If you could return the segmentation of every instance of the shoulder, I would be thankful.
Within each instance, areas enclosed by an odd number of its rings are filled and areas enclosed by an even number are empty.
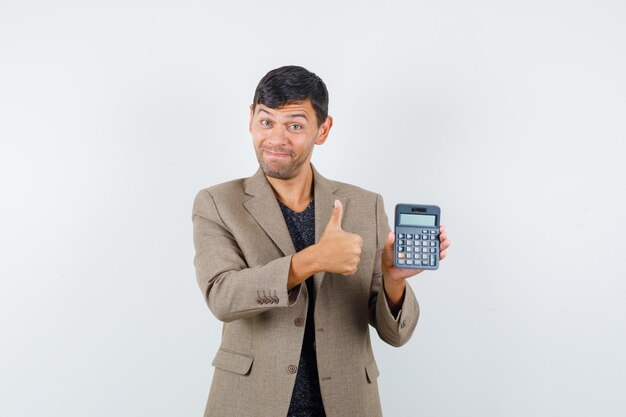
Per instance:
[[[330,180],[328,181],[336,187],[336,195],[350,199],[357,199],[362,201],[375,202],[382,197],[379,194],[356,185],[338,181]]]
[[[198,191],[194,200],[194,208],[198,208],[202,207],[211,206],[219,207],[223,204],[242,202],[245,198],[245,185],[247,178],[236,179],[204,188]]]
[[[230,196],[239,194],[243,194],[245,187],[245,183],[248,178],[239,178],[204,188],[199,191],[198,195],[204,194],[205,195],[209,195],[213,197],[219,197]]]
[[[315,186],[319,186],[324,190],[332,193],[339,197],[343,197],[349,199],[357,199],[365,201],[374,201],[374,202],[380,198],[379,194],[356,185],[324,177],[313,167]]]

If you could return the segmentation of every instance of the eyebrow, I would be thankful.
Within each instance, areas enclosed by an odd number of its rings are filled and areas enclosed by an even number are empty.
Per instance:
[[[298,117],[303,118],[308,121],[308,118],[306,114],[302,113],[297,113],[295,114],[289,114],[285,117],[292,118],[296,118]],[[262,112],[263,112],[271,116],[275,116],[273,114],[268,111],[264,109],[259,109],[259,113]]]

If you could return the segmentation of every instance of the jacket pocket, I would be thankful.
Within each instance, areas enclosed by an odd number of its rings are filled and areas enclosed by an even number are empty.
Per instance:
[[[376,380],[379,375],[379,371],[378,369],[375,361],[373,361],[365,365],[365,368],[366,376],[368,383],[372,383]]]
[[[241,375],[245,375],[249,374],[254,359],[253,356],[224,349],[219,349],[212,363],[214,367],[230,372]]]

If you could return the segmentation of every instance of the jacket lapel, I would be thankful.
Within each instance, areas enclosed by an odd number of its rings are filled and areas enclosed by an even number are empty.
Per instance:
[[[253,176],[245,180],[245,192],[253,197],[243,203],[245,208],[283,253],[285,255],[289,255],[295,253],[295,249],[293,244],[282,213],[276,199],[275,195],[262,170],[259,168]]]

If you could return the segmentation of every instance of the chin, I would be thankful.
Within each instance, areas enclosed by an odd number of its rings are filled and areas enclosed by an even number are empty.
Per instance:
[[[294,177],[294,167],[291,165],[283,166],[279,166],[260,160],[259,164],[262,170],[267,177],[279,179],[284,180],[290,179]]]

